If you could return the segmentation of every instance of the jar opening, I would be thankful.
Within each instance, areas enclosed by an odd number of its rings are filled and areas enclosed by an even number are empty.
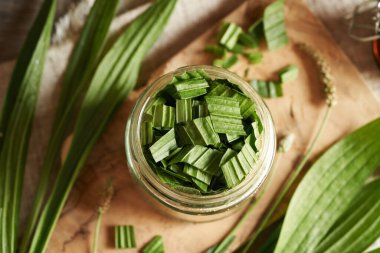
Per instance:
[[[170,73],[163,75],[147,87],[137,102],[129,118],[125,137],[126,149],[129,166],[133,174],[146,190],[163,203],[172,207],[181,209],[188,208],[190,213],[200,208],[202,209],[206,207],[214,212],[233,207],[252,196],[260,189],[268,175],[272,166],[276,148],[276,140],[275,131],[271,115],[265,103],[252,87],[239,76],[227,70],[211,66],[201,65],[197,66],[188,66],[180,68]],[[226,79],[232,83],[238,85],[245,95],[249,97],[256,106],[256,111],[263,125],[262,141],[262,145],[256,165],[256,169],[251,171],[242,182],[230,189],[217,193],[206,195],[197,195],[178,190],[162,182],[148,163],[145,157],[141,143],[140,134],[141,124],[145,110],[155,95],[169,83],[174,76],[180,75],[187,71],[195,70],[200,68],[207,73],[212,79],[221,78]]]

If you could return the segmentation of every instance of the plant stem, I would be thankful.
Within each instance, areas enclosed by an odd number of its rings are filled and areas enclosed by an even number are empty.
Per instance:
[[[94,239],[93,244],[92,253],[96,253],[97,252],[99,239],[100,230],[102,219],[103,211],[102,213],[101,208],[98,208],[97,214],[98,213],[96,226]]]
[[[271,206],[269,210],[264,217],[262,221],[257,229],[249,238],[248,242],[241,253],[247,253],[250,248],[257,238],[258,236],[266,226],[272,216],[277,209],[280,204],[300,173],[304,167],[310,156],[319,138],[325,127],[331,111],[332,107],[328,106],[324,114],[323,119],[317,133],[312,141],[310,146],[297,167],[294,172],[286,183],[284,188],[282,189],[280,193],[276,198],[273,205]]]

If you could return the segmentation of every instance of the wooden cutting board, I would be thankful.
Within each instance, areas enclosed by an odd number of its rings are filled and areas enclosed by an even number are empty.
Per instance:
[[[380,103],[373,96],[353,65],[343,53],[320,22],[308,9],[302,1],[288,0],[286,10],[287,27],[291,42],[288,46],[273,52],[267,52],[265,48],[263,62],[250,67],[249,78],[273,78],[277,70],[289,64],[298,64],[300,71],[298,79],[286,84],[284,88],[284,97],[266,101],[273,115],[278,135],[294,132],[296,140],[292,150],[277,159],[277,164],[270,187],[264,199],[256,209],[251,218],[241,230],[234,246],[235,247],[246,237],[263,211],[268,205],[283,181],[295,166],[300,156],[305,150],[319,123],[325,107],[321,86],[315,66],[309,57],[295,47],[295,42],[305,42],[320,50],[332,68],[332,74],[337,90],[338,105],[334,108],[327,126],[313,155],[314,158],[338,139],[371,120],[380,116]],[[129,174],[124,151],[124,128],[130,111],[143,88],[132,93],[117,114],[107,130],[100,139],[76,184],[57,226],[48,249],[50,253],[66,252],[73,253],[90,252],[95,225],[96,207],[102,189],[111,176],[114,180],[116,194],[103,221],[100,246],[102,252],[120,252],[113,249],[113,225],[134,224],[139,248],[156,234],[163,235],[166,252],[173,253],[184,253],[201,252],[222,238],[239,218],[240,212],[219,221],[198,224],[176,220],[169,218],[153,209],[139,193]],[[213,41],[217,26],[207,32],[170,60],[153,75],[153,79],[178,67],[191,64],[210,64],[212,59],[203,52],[204,45]],[[248,1],[225,19],[246,27],[251,23],[261,3],[257,1]],[[248,64],[243,61],[231,70],[242,75]],[[137,250],[128,250],[127,252],[137,252]]]

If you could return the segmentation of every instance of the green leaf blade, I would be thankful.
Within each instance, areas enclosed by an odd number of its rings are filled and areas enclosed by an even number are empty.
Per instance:
[[[317,247],[316,252],[320,253],[324,252],[328,253],[337,252],[364,252],[380,235],[380,181],[378,178],[377,180],[365,186],[355,198],[352,203],[342,215],[329,233]]]
[[[0,208],[2,211],[0,219],[0,252],[12,253],[16,251],[18,243],[19,222],[20,214],[22,190],[26,160],[31,130],[45,61],[46,56],[49,45],[53,22],[57,4],[55,0],[45,0],[27,36],[12,74],[6,95],[0,118]]]
[[[104,130],[115,111],[136,84],[140,67],[145,56],[161,33],[171,14],[173,9],[176,4],[176,0],[161,0],[156,2],[129,25],[103,57],[94,74],[86,94],[79,113],[78,121],[74,129],[73,140],[66,159],[63,164],[46,205],[43,210],[31,243],[30,251],[35,253],[42,252],[46,249],[48,241],[57,222],[60,213],[68,197],[68,194],[71,189],[94,145]]]
[[[290,203],[278,244],[277,244],[275,252],[304,252],[307,250],[315,250],[318,244],[324,237],[335,222],[348,206],[351,198],[359,192],[365,181],[368,177],[380,164],[380,143],[374,139],[377,134],[380,130],[380,119],[377,119],[344,138],[327,151],[312,167],[306,175],[297,189]],[[356,143],[361,143],[361,147],[357,147]],[[322,195],[331,197],[327,197],[321,198]]]

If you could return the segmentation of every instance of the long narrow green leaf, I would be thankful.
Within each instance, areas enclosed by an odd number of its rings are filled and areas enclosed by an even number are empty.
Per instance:
[[[60,213],[66,201],[70,191],[90,152],[111,118],[114,112],[123,101],[136,84],[140,67],[143,60],[146,54],[160,35],[167,22],[176,3],[176,0],[158,0],[151,7],[130,24],[126,30],[116,41],[99,64],[92,79],[80,110],[78,120],[74,130],[73,140],[66,159],[60,172],[47,203],[43,210],[34,235],[31,246],[30,251],[35,253],[44,252],[58,219]]]
[[[12,253],[16,251],[19,227],[19,219],[23,180],[27,153],[32,125],[39,91],[40,83],[43,71],[47,50],[50,43],[50,39],[56,7],[56,0],[45,0],[27,37],[13,72],[5,99],[0,121],[0,209],[2,209],[2,213],[0,221],[0,253]]]
[[[285,252],[289,253],[296,252],[306,252],[315,251],[315,249],[345,210],[349,206],[350,202],[363,186],[366,180],[380,164],[380,143],[378,140],[378,134],[380,131],[380,119],[377,119],[344,138],[327,151],[312,167],[301,182],[291,200],[277,246],[275,252]]]
[[[232,236],[228,236],[221,244],[218,244],[211,248],[206,251],[206,253],[222,253],[226,252],[231,245],[235,239],[236,237],[234,235],[230,235]]]
[[[374,241],[380,237],[380,179],[379,179],[365,186],[354,200],[353,202],[340,218],[333,228],[318,246],[315,252],[318,253],[362,252],[368,248]]]
[[[71,122],[75,115],[75,110],[79,104],[83,94],[87,89],[90,77],[94,70],[101,50],[105,41],[108,30],[115,13],[116,8],[118,4],[118,0],[97,0],[91,10],[85,24],[80,36],[75,46],[65,73],[62,85],[62,89],[55,118],[52,129],[52,133],[48,144],[47,151],[40,172],[40,178],[37,187],[36,194],[25,231],[20,251],[21,253],[25,253],[34,229],[45,198],[50,181],[53,168],[59,158],[61,148],[65,138]]]

